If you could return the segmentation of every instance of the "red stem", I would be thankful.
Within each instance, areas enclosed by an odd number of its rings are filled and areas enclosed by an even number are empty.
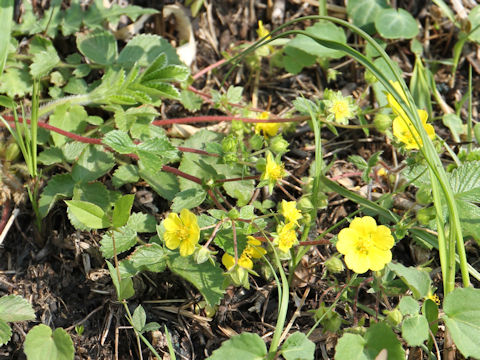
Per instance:
[[[222,59],[211,65],[201,70],[191,77],[195,80],[212,70],[220,66],[226,62],[228,60],[224,59]]]

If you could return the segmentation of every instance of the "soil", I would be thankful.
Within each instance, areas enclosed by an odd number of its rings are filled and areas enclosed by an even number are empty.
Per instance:
[[[63,327],[72,336],[76,352],[75,359],[140,359],[137,341],[125,318],[123,306],[116,301],[114,289],[99,250],[100,233],[76,231],[68,222],[65,206],[58,204],[43,222],[43,231],[38,233],[33,212],[27,200],[20,204],[20,211],[0,250],[0,295],[18,294],[26,298],[34,307],[38,321],[14,323],[12,340],[0,349],[0,359],[25,359],[22,346],[27,331],[41,322],[53,328]],[[147,321],[157,321],[162,327],[147,336],[164,360],[169,358],[164,326],[169,330],[178,359],[205,359],[224,341],[233,335],[246,331],[254,332],[268,339],[275,327],[278,301],[276,283],[252,276],[250,290],[230,287],[213,317],[209,318],[201,305],[202,297],[191,285],[167,271],[160,274],[143,274],[135,278],[136,295],[128,301],[131,312],[142,303],[148,316]],[[257,39],[257,21],[261,20],[271,30],[274,26],[269,13],[271,1],[217,0],[205,2],[205,6],[193,21],[198,48],[192,74],[222,59],[222,52],[231,51],[231,45],[237,46]],[[335,81],[327,83],[325,73],[320,67],[310,68],[295,76],[263,64],[256,107],[280,114],[292,108],[292,99],[301,94],[308,98],[319,97],[327,86],[358,97],[364,87],[363,72],[358,66],[344,58],[330,63],[330,67],[341,72]],[[312,314],[305,309],[317,309],[322,301],[329,304],[336,296],[325,277],[324,261],[335,251],[329,245],[313,246],[297,271],[291,295],[292,301],[287,319],[291,318],[301,298],[305,304],[291,330],[308,331],[314,323]],[[324,153],[327,160],[336,159],[329,175],[339,178],[344,186],[365,186],[359,175],[344,176],[359,171],[346,160],[349,154],[358,154],[366,159],[376,151],[382,150],[385,161],[392,167],[394,151],[383,135],[376,133],[367,138],[361,130],[342,130],[337,137],[325,131]],[[288,136],[291,151],[284,157],[289,171],[299,178],[307,175],[314,156],[313,135],[304,123]],[[330,193],[328,207],[319,211],[316,231],[320,233],[356,209],[356,204]],[[462,57],[455,87],[449,88],[448,69],[438,71],[436,77],[446,101],[451,107],[466,90],[467,57]],[[137,195],[133,210],[148,212],[160,219],[168,205],[143,183],[130,190]],[[430,46],[432,59],[449,57],[455,40],[454,29],[440,28]],[[311,337],[317,345],[316,359],[332,359],[338,335],[317,329]],[[314,1],[286,0],[284,21],[319,12]],[[397,5],[415,14],[423,24],[436,14],[430,1],[397,1]],[[414,57],[409,50],[409,41],[400,41],[387,49],[407,73],[411,72]],[[406,265],[415,265],[421,262],[417,257],[421,250],[405,238],[395,249],[394,257]],[[250,71],[241,66],[229,76],[227,84],[245,86],[244,95],[251,100],[255,87]],[[197,80],[193,86],[209,94],[209,89],[217,89],[228,69],[224,67]],[[163,31],[166,38],[175,39],[177,31],[170,20],[163,23],[157,19],[146,23],[144,31]],[[190,115],[174,103],[166,103],[160,108],[165,118]],[[378,300],[361,288],[356,295],[362,303],[378,310]],[[331,14],[346,17],[337,9],[344,6],[343,1],[331,1]],[[161,2],[147,0],[134,2],[138,5],[161,8]],[[373,185],[375,192],[387,192],[386,184],[379,179]],[[218,114],[216,110],[205,105],[196,115]],[[143,359],[152,358],[147,348],[142,344]],[[279,202],[285,195],[277,191],[272,199]],[[414,200],[414,192],[404,194],[405,200]],[[439,127],[440,134],[446,138],[449,132]],[[437,257],[430,266],[439,269]],[[438,272],[433,279],[440,284]],[[368,314],[358,313],[358,320]],[[470,251],[479,252],[473,244]],[[448,41],[446,34],[454,37]]]

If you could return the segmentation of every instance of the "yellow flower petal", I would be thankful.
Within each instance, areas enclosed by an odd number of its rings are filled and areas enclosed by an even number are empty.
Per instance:
[[[301,211],[296,208],[296,202],[294,201],[288,201],[282,200],[281,207],[281,214],[286,218],[287,222],[291,222],[298,226],[298,220],[302,217],[301,212]]]
[[[235,265],[235,262],[234,257],[227,253],[224,253],[222,257],[222,263],[228,271],[229,270]]]
[[[165,229],[164,238],[166,246],[170,249],[173,250],[180,247],[180,256],[188,256],[194,253],[195,247],[199,240],[200,234],[200,229],[198,225],[196,216],[190,211],[186,209],[181,209],[180,217],[175,213],[170,213],[164,221],[163,224]]]
[[[376,222],[373,218],[369,216],[366,216],[361,218],[359,217],[354,218],[350,225],[350,228],[356,231],[361,235],[364,236],[371,233],[375,231],[377,227]]]

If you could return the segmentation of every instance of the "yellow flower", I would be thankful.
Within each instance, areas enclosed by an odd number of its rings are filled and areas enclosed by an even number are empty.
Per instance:
[[[284,200],[282,200],[281,207],[281,213],[288,222],[291,222],[298,226],[298,219],[302,218],[301,211],[296,208],[296,202],[294,201],[290,201],[288,202]]]
[[[250,259],[254,258],[257,259],[262,257],[267,252],[261,245],[262,242],[251,236],[248,236],[247,239],[248,239],[246,248],[244,250],[238,260],[238,265],[243,268],[250,270],[253,268],[253,261]],[[234,257],[227,253],[222,256],[222,263],[228,271],[235,265],[235,261]]]
[[[264,27],[263,22],[264,21],[260,20],[258,22],[258,28],[256,31],[259,38],[262,38],[268,35],[269,33],[269,31]],[[268,39],[272,38],[270,36],[266,38]]]
[[[297,243],[297,236],[295,230],[293,229],[294,223],[290,222],[286,224],[280,224],[277,229],[278,246],[281,251],[287,253],[294,244]]]
[[[395,99],[393,95],[387,92],[387,100],[395,115],[397,115],[393,122],[393,134],[400,141],[406,145],[406,149],[419,149],[423,144],[420,135],[414,126],[412,122],[400,105]],[[435,131],[432,125],[427,123],[428,115],[426,111],[417,109],[418,114],[422,124],[429,138],[433,140],[435,137]],[[399,82],[389,81],[404,101],[407,102],[406,94],[404,92]]]
[[[439,295],[433,294],[431,291],[427,296],[426,298],[432,300],[435,304],[440,305],[440,300],[438,296]]]
[[[389,228],[383,225],[377,226],[376,221],[369,215],[364,217],[356,217],[351,223],[349,227],[342,229],[338,235],[338,241],[336,245],[338,251],[345,255],[345,262],[347,267],[360,274],[364,273],[368,270],[378,271],[384,268],[386,264],[390,262],[392,258],[390,249],[394,246],[394,241]]]
[[[281,126],[281,123],[268,123],[264,122],[266,123],[256,123],[255,126],[255,133],[259,134],[261,131],[265,137],[274,136],[276,135]],[[263,111],[258,117],[258,119],[262,120],[266,120],[270,117],[270,113],[266,111]]]
[[[261,246],[261,241],[257,239],[252,236],[247,236],[248,241],[247,242],[247,246],[245,249],[242,254],[246,254],[248,257],[257,259],[262,257],[262,256],[266,254],[267,251]]]
[[[348,120],[354,117],[357,109],[357,106],[353,103],[353,99],[350,97],[344,97],[339,90],[338,92],[327,92],[327,98],[325,101],[326,108],[330,115],[326,119],[330,121],[329,117],[335,118],[335,122],[342,124],[348,124]]]
[[[200,229],[198,225],[196,216],[190,211],[186,209],[182,209],[179,217],[177,213],[170,213],[164,221],[164,226],[165,230],[164,237],[166,245],[169,249],[173,250],[180,247],[180,256],[188,256],[194,253],[195,247],[199,240],[200,233]]]
[[[265,169],[261,176],[261,180],[267,180],[269,184],[270,191],[274,188],[272,187],[286,175],[283,163],[277,163],[274,159],[272,154],[269,152],[267,153],[266,164]]]
[[[242,254],[238,260],[238,265],[243,268],[250,270],[253,268],[253,263],[252,261],[246,254],[242,253]],[[228,271],[229,270],[234,267],[235,263],[235,261],[234,257],[227,253],[223,253],[225,254],[222,257],[222,263],[225,267]]]

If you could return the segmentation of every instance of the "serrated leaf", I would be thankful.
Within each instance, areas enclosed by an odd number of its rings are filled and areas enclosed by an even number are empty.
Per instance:
[[[223,297],[224,292],[223,283],[224,278],[222,269],[208,261],[198,265],[194,260],[192,256],[183,257],[175,253],[170,253],[168,259],[168,266],[171,271],[185,279],[194,285],[204,297],[207,303],[211,306],[218,304]]]
[[[30,44],[30,52],[33,56],[32,60],[32,64],[30,66],[30,71],[31,75],[35,78],[39,78],[49,73],[60,61],[60,59],[51,41],[47,39],[41,37],[38,35],[33,38]]]
[[[50,115],[49,122],[51,125],[66,131],[81,134],[85,129],[87,125],[86,121],[88,114],[82,106],[78,105],[70,105],[69,103],[55,107],[54,112]],[[56,146],[61,146],[67,142],[67,137],[51,131],[52,138]]]
[[[35,313],[33,309],[31,304],[25,299],[20,296],[16,295],[8,295],[0,298],[0,319],[6,322],[10,322],[30,320],[35,320]]]
[[[191,91],[183,89],[181,92],[180,96],[180,100],[183,106],[188,110],[192,112],[194,112],[198,111],[201,107],[203,103],[203,99],[199,96]]]
[[[480,348],[478,345],[478,339],[480,339],[480,290],[471,288],[457,288],[445,296],[443,308],[445,314],[443,318],[455,344],[464,357],[480,358]]]
[[[365,339],[361,336],[357,334],[344,333],[342,337],[339,339],[335,348],[335,360],[371,360],[365,354],[363,350],[366,344]]]
[[[152,243],[137,247],[132,255],[130,255],[129,260],[131,264],[137,271],[141,271],[162,272],[165,270],[167,263],[168,255],[166,251],[163,247],[156,243]]]
[[[207,194],[205,190],[196,188],[192,188],[180,192],[176,195],[171,206],[171,210],[174,212],[179,212],[183,209],[191,209],[198,206],[202,204],[205,199]]]
[[[156,96],[179,100],[180,98],[180,91],[171,84],[154,80],[152,80],[143,84],[148,90],[150,94],[152,94]]]
[[[75,181],[80,182],[87,182],[95,180],[107,173],[115,164],[113,155],[103,149],[103,147],[96,145],[89,145],[82,153],[78,160],[74,165],[72,169],[72,176]]]
[[[165,82],[181,82],[186,80],[190,74],[189,70],[186,66],[178,65],[170,65],[160,69],[150,72],[142,77],[142,83],[149,81],[155,80]]]
[[[4,70],[3,74],[0,74],[0,93],[6,94],[13,99],[16,96],[23,97],[27,94],[31,94],[32,90],[32,79],[28,71],[27,65],[22,63],[20,64],[14,66],[16,67],[8,67]]]
[[[132,323],[134,327],[137,331],[142,332],[143,329],[146,323],[146,315],[145,311],[141,305],[138,305],[134,311],[133,315],[132,316]]]
[[[257,334],[245,332],[241,334],[233,336],[228,340],[223,342],[219,349],[215,350],[207,360],[223,360],[227,359],[232,360],[262,360],[266,358],[267,350],[264,340]]]
[[[143,213],[132,213],[129,218],[127,223],[127,227],[134,229],[137,233],[151,233],[156,232],[156,227],[157,223],[155,217],[151,215]]]
[[[300,332],[295,332],[288,337],[283,344],[281,349],[281,353],[286,360],[313,360],[315,351],[315,345],[312,341],[308,339],[306,335]]]
[[[11,327],[4,321],[0,319],[0,346],[2,346],[7,343],[10,339],[12,335]]]
[[[148,67],[143,73],[140,78],[146,77],[150,74],[167,66],[168,62],[167,56],[165,53],[161,53]]]
[[[117,41],[111,32],[103,30],[96,30],[89,33],[79,33],[76,38],[77,48],[82,54],[93,62],[102,65],[110,65],[115,61],[118,52],[117,47]]]
[[[167,200],[172,201],[173,199],[180,190],[179,184],[178,180],[176,176],[170,173],[163,171],[155,173],[151,172],[144,168],[139,170],[139,174],[152,188],[155,192],[163,198]]]
[[[84,150],[89,145],[84,143],[78,142],[72,142],[64,144],[63,148],[63,153],[66,160],[71,163],[79,158],[81,154]]]
[[[112,24],[116,25],[122,15],[127,15],[133,22],[140,16],[146,14],[154,14],[158,13],[158,10],[133,5],[129,5],[124,7],[117,4],[112,4],[112,6],[108,8],[104,7],[102,0],[95,0],[89,7],[85,15],[84,20],[85,24],[90,28],[101,28],[105,20]]]
[[[410,13],[403,9],[386,8],[379,11],[377,14],[375,21],[375,26],[379,34],[388,39],[400,39],[398,38],[410,39],[416,36],[419,32],[418,25],[414,17]]]
[[[117,230],[113,231],[113,237],[115,241],[115,249],[117,254],[124,252],[132,248],[137,242],[137,234],[135,230],[130,228],[127,226],[123,226]],[[100,249],[104,257],[108,259],[114,257],[113,239],[111,233],[107,232],[102,236],[102,240],[100,242],[101,246]]]
[[[102,209],[98,206],[94,204],[87,202],[79,200],[72,200],[68,201],[65,201],[69,209],[82,224],[91,229],[99,229],[109,227],[110,223],[109,220]]]
[[[449,174],[447,174],[456,199],[469,202],[480,202],[480,161],[474,161],[472,162],[467,162],[455,169]]]
[[[76,183],[73,192],[72,200],[79,200],[92,203],[100,207],[103,211],[108,212],[115,201],[115,198],[120,194],[117,192],[111,191],[110,192],[102,182],[95,182],[91,183]]]
[[[43,324],[41,324],[32,328],[28,333],[25,339],[24,346],[24,350],[28,360],[42,360],[46,359],[53,360],[73,360],[75,351],[74,348],[73,343],[69,335],[62,328],[58,328],[52,333],[51,328]]]
[[[84,13],[81,7],[79,0],[71,1],[70,6],[65,10],[65,14],[62,20],[61,26],[63,35],[68,36],[73,34],[79,30],[82,22]]]
[[[117,152],[121,154],[129,154],[135,152],[136,147],[132,140],[126,132],[119,130],[113,130],[104,135],[102,143],[108,146]]]
[[[37,159],[39,163],[40,163],[44,165],[50,165],[58,163],[62,163],[65,160],[62,149],[61,149],[57,147],[51,147],[44,150],[39,154]]]
[[[429,335],[429,325],[427,319],[422,315],[416,314],[418,315],[408,316],[403,320],[402,325],[402,338],[406,341],[409,346],[422,346],[423,342],[427,340]]]
[[[347,6],[347,13],[349,17],[353,22],[353,24],[359,27],[371,35],[375,32],[374,22],[376,18],[379,11],[384,8],[386,8],[389,6],[385,0],[349,0]]]
[[[117,168],[113,174],[112,178],[112,182],[115,188],[118,188],[125,184],[130,183],[136,183],[139,179],[138,167],[132,164],[128,164],[126,165],[122,165]]]
[[[412,292],[414,298],[418,300],[426,297],[430,290],[431,284],[431,280],[429,274],[424,270],[412,267],[406,267],[399,263],[394,263],[390,262],[387,266],[400,277],[409,288]]]
[[[161,36],[149,34],[140,34],[131,39],[123,49],[118,57],[116,62],[125,66],[133,66],[134,63],[138,63],[139,66],[144,67],[148,66],[154,62],[160,54],[165,54],[169,64],[180,64],[180,61],[175,50],[166,39],[162,38]]]
[[[108,261],[106,261],[112,281],[114,285],[117,292],[117,299],[120,301],[127,299],[131,297],[136,293],[133,287],[133,282],[131,277],[118,279],[118,274],[116,268]]]
[[[112,218],[112,223],[113,227],[117,228],[127,224],[130,216],[130,212],[134,201],[135,195],[129,194],[121,197],[116,201],[114,206]]]
[[[46,216],[55,203],[57,201],[63,198],[67,198],[72,196],[75,182],[70,174],[57,174],[52,177],[47,184],[47,185],[43,190],[38,203],[40,215],[44,218]]]

